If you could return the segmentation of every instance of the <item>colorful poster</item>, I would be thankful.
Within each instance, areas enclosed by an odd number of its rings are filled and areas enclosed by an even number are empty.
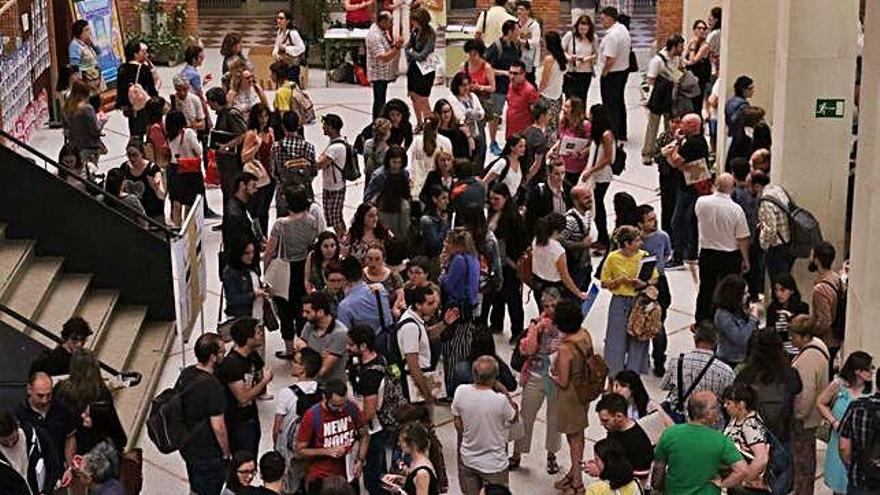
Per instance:
[[[187,342],[194,326],[202,312],[202,307],[206,297],[207,279],[207,272],[204,248],[204,214],[202,206],[203,197],[199,195],[191,208],[180,230],[180,235],[170,242],[173,281],[174,281],[175,307],[178,333],[181,337],[181,342]]]
[[[75,20],[84,19],[89,22],[92,33],[92,38],[99,51],[99,63],[104,81],[111,87],[115,82],[118,66],[124,62],[124,45],[120,20],[116,2],[112,0],[80,0],[71,2]]]

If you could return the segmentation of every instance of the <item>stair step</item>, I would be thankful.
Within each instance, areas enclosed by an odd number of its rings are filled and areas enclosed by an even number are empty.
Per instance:
[[[114,308],[118,299],[118,292],[114,290],[102,289],[90,289],[87,294],[76,315],[84,318],[94,332],[85,345],[89,348],[94,348],[96,343],[100,341],[100,337],[107,328],[108,324],[111,320]]]
[[[15,240],[5,239],[0,245],[0,300],[4,299],[5,295],[14,285],[21,273],[21,268],[27,264],[33,254],[33,247],[35,243],[29,240]]]
[[[131,443],[137,442],[140,428],[149,409],[150,403],[153,397],[167,359],[168,350],[174,339],[174,322],[166,322],[158,321],[145,323],[135,344],[126,371],[139,371],[143,377],[142,381],[137,387],[122,389],[116,393],[115,402],[118,413]]]
[[[26,318],[33,319],[34,315],[38,314],[62,271],[63,258],[55,257],[36,257],[22,268],[22,272],[14,286],[10,288],[3,301],[6,305]],[[54,342],[36,332],[31,332],[24,329],[24,325],[4,314],[2,318],[15,328],[20,329],[34,337],[43,344],[54,347]]]
[[[6,230],[8,225],[4,222],[0,222],[0,239],[5,239],[6,237]]]
[[[62,274],[52,288],[43,307],[36,320],[38,324],[59,336],[64,323],[75,315],[83,301],[91,280],[91,275],[85,274]]]
[[[147,306],[133,305],[124,305],[117,308],[109,325],[100,338],[96,350],[99,359],[119,371],[124,371],[125,367],[147,314]]]

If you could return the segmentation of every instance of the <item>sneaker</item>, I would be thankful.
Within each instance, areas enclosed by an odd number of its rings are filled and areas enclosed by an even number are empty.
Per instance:
[[[493,141],[490,146],[490,151],[493,155],[500,156],[502,152],[502,150],[496,141]]]
[[[669,271],[673,271],[682,270],[685,268],[683,261],[679,260],[673,260],[671,261],[665,265],[665,270]]]
[[[207,208],[204,213],[204,218],[207,219],[217,219],[222,218],[222,216],[211,209]]]

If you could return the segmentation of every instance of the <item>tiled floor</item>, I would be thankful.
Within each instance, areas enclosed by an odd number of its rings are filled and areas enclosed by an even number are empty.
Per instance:
[[[630,140],[626,145],[630,159],[625,172],[612,183],[607,206],[611,211],[611,199],[617,191],[628,191],[640,203],[649,203],[659,208],[656,168],[641,166],[639,155],[646,118],[643,109],[638,103],[637,78],[633,77],[626,92],[629,104]],[[335,85],[324,89],[324,71],[313,69],[310,93],[319,114],[336,113],[346,122],[343,132],[350,140],[370,121],[370,89],[346,85]],[[183,494],[187,489],[184,465],[178,455],[159,454],[144,433],[138,442],[144,449],[145,495]],[[685,271],[669,272],[673,304],[666,323],[669,333],[669,356],[691,349],[692,343],[687,327],[692,320],[695,285],[691,275]],[[546,473],[544,466],[544,416],[539,413],[532,453],[523,458],[522,468],[511,475],[513,493],[554,494],[551,487],[552,477]],[[217,274],[216,255],[220,242],[220,233],[209,231],[207,235],[208,295],[203,314],[205,329],[213,329],[217,321],[220,288]],[[124,161],[124,147],[127,137],[125,119],[117,112],[113,112],[107,127],[106,142],[111,152],[102,159],[101,169],[117,166]],[[455,433],[448,407],[437,407],[435,421],[442,442],[451,480],[451,493],[458,493],[455,463]],[[178,341],[161,378],[160,388],[168,387],[174,382],[185,357],[187,364],[193,364],[192,342],[182,346]],[[596,306],[585,322],[597,346],[601,348],[604,337],[609,296],[603,291]],[[56,154],[63,141],[59,130],[41,130],[32,143],[50,156]],[[288,363],[269,357],[268,362],[276,376],[268,389],[271,394],[292,383]],[[263,450],[271,448],[269,434],[273,411],[271,402],[261,402],[259,406],[264,432],[261,446]],[[585,456],[592,456],[592,445],[605,435],[593,412],[587,432],[588,444]],[[362,182],[350,186],[345,212],[347,221],[351,218],[362,194]],[[306,138],[320,150],[328,143],[317,124],[306,127]],[[204,72],[219,73],[220,57],[217,49],[208,49]],[[405,81],[401,78],[389,88],[389,97],[405,98]],[[268,356],[282,347],[279,333],[270,333],[267,338]],[[652,398],[661,398],[657,379],[651,376],[644,378]],[[162,68],[163,93],[168,93],[171,87],[170,80],[176,69]],[[208,190],[208,201],[217,212],[221,210],[220,191]],[[511,350],[505,335],[496,339],[501,356],[509,357]],[[536,312],[533,299],[527,294],[526,317],[533,317]],[[565,443],[558,457],[564,470],[569,464]],[[447,95],[447,89],[439,87],[434,90],[433,100]],[[598,87],[594,84],[590,93],[590,103],[598,101]],[[819,481],[816,493],[828,493],[823,486]],[[316,181],[315,191],[320,191],[320,181]]]

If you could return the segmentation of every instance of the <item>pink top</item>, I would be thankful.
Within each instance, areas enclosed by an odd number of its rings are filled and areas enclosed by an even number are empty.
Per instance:
[[[565,173],[581,173],[585,168],[589,158],[589,152],[581,157],[574,154],[563,156],[561,158],[565,166]],[[583,124],[584,133],[581,135],[577,135],[574,128],[569,127],[561,121],[559,127],[559,138],[574,137],[586,139],[590,139],[591,125],[589,121],[585,120]]]

